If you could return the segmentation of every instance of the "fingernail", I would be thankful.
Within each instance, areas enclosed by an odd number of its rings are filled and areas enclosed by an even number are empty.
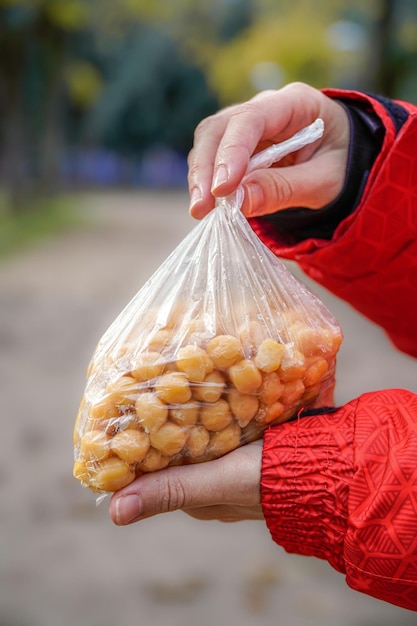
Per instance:
[[[226,165],[223,164],[218,166],[213,180],[212,191],[214,191],[219,187],[221,186],[229,180],[229,173],[228,169]]]
[[[119,497],[116,501],[115,507],[116,511],[116,517],[115,515],[117,525],[125,525],[130,523],[134,521],[139,518],[141,511],[141,506],[140,497],[136,494],[131,494]]]
[[[200,187],[194,187],[191,192],[190,199],[190,210],[192,210],[195,205],[202,199],[202,192]]]

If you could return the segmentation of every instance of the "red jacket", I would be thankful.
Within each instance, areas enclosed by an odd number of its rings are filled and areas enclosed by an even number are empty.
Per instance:
[[[268,430],[264,438],[261,492],[264,515],[273,539],[290,552],[324,558],[339,571],[345,573],[348,585],[357,590],[399,606],[417,611],[417,395],[400,389],[366,394],[329,414],[306,417]],[[401,350],[417,358],[417,107],[401,102],[410,114],[397,135],[390,115],[380,102],[363,94],[326,90],[329,96],[368,101],[385,126],[385,136],[381,150],[368,179],[360,204],[353,213],[340,224],[331,240],[307,239],[293,246],[287,244],[280,233],[267,221],[253,220],[251,225],[264,242],[279,256],[297,261],[306,273],[384,329],[392,341]]]

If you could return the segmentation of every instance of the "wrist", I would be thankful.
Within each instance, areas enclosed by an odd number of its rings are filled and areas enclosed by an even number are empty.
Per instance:
[[[355,210],[360,202],[367,179],[381,148],[385,134],[383,124],[379,117],[369,106],[367,102],[346,98],[341,95],[333,100],[344,108],[349,119],[350,135],[347,165],[342,190],[335,199],[324,207],[317,210],[301,207],[296,207],[280,211],[260,218],[271,222],[289,242],[296,243],[311,238],[325,239],[330,240],[339,224]]]
[[[293,422],[268,429],[264,436],[261,487],[261,500],[264,516],[273,540],[289,552],[325,559],[339,571],[344,571],[343,552],[347,526],[349,486],[353,470],[353,426],[354,412],[351,404],[333,412],[305,417]]]

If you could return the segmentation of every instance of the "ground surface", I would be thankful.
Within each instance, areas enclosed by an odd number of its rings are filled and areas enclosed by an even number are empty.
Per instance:
[[[72,478],[72,433],[74,418],[83,389],[85,368],[98,338],[131,297],[194,225],[187,214],[185,193],[102,194],[85,197],[89,228],[61,236],[0,265],[0,404],[3,426],[0,441],[0,626],[148,626],[224,626],[392,626],[409,626],[416,623],[416,615],[348,590],[343,577],[318,560],[289,556],[271,542],[263,523],[222,524],[197,522],[180,513],[165,515],[128,528],[115,528],[108,518],[106,501],[96,508],[94,498]],[[314,287],[342,322],[346,338],[339,357],[337,403],[344,402],[365,391],[397,385],[417,391],[414,361],[393,351],[381,332],[340,302]]]

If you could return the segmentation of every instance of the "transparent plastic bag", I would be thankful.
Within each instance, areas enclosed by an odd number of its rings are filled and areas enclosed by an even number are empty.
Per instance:
[[[100,340],[89,366],[86,386],[74,429],[74,476],[95,492],[113,492],[128,484],[141,474],[173,465],[210,461],[262,436],[266,426],[288,420],[300,410],[320,401],[328,405],[332,400],[336,355],[342,340],[341,328],[324,304],[293,276],[283,264],[257,237],[240,210],[244,192],[240,187],[234,195],[221,200],[216,208],[189,233],[120,314]],[[290,140],[272,158],[280,158],[285,150],[292,151],[297,144]],[[301,135],[301,146],[312,141],[311,135]]]

